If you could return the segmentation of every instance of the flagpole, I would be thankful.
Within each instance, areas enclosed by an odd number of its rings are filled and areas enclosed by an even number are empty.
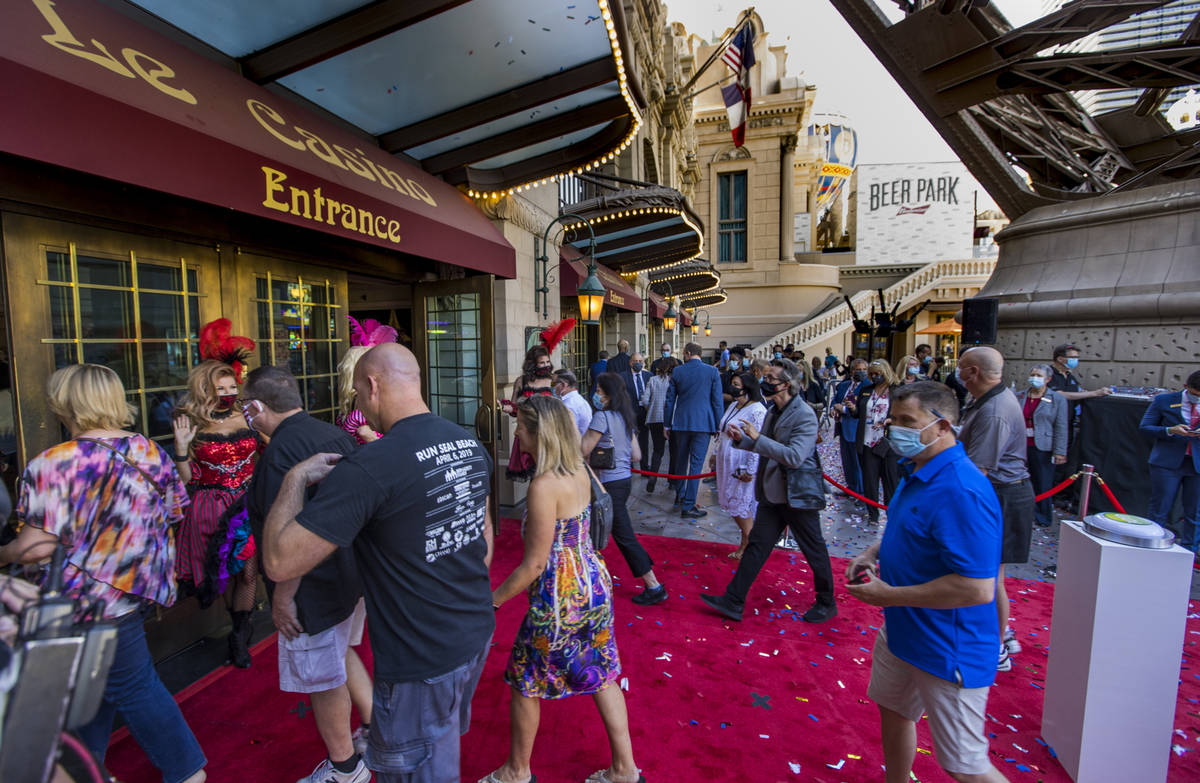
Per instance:
[[[706,62],[698,69],[684,86],[679,91],[685,93],[691,88],[698,79],[723,53],[732,36],[736,35],[743,25],[749,18],[750,14],[754,12],[754,7],[750,7],[743,12],[742,16],[720,41]]]
[[[736,74],[730,74],[704,87],[694,91],[682,97],[680,100],[687,100],[692,99],[696,96],[715,87],[722,86],[723,83],[727,82],[731,79],[735,78]]]

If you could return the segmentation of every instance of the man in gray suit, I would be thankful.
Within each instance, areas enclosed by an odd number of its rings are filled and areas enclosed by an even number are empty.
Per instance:
[[[748,421],[738,430],[731,429],[728,433],[736,448],[753,451],[760,455],[755,487],[758,509],[748,543],[734,576],[723,595],[700,594],[703,602],[730,619],[740,621],[748,591],[785,528],[790,528],[813,573],[815,601],[803,616],[804,621],[815,623],[827,621],[837,615],[831,562],[820,526],[819,511],[826,507],[822,471],[816,448],[818,422],[814,412],[800,394],[801,371],[791,360],[777,359],[767,370],[760,384],[763,396],[770,403],[761,434]]]

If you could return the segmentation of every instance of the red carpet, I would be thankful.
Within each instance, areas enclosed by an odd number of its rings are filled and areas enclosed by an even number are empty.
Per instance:
[[[798,619],[811,600],[808,570],[801,556],[781,550],[772,557],[751,594],[746,620],[739,625],[723,621],[700,604],[698,592],[721,592],[733,570],[729,546],[649,536],[644,540],[672,597],[666,604],[641,610],[630,602],[636,586],[614,545],[605,555],[616,578],[617,639],[629,687],[627,696],[636,758],[650,783],[745,780],[760,783],[814,781],[830,783],[882,780],[877,710],[865,697],[878,611],[839,594],[841,616],[821,626],[809,626]],[[208,755],[210,781],[292,782],[311,771],[324,754],[305,698],[278,692],[275,645],[263,644],[250,671],[232,670],[182,699],[184,713]],[[996,766],[1012,781],[1070,781],[1038,736],[1053,587],[1046,583],[1010,581],[1014,625],[1024,648],[1012,672],[1000,674],[990,696],[988,729]],[[609,762],[607,743],[592,699],[578,698],[546,703],[532,765],[541,783],[577,782]],[[475,700],[472,729],[463,739],[463,781],[473,781],[501,764],[507,753],[509,696],[500,676],[526,602],[518,598],[501,609],[495,645]],[[1200,674],[1194,653],[1200,620],[1193,605],[1189,619],[1169,781],[1200,781]],[[108,767],[126,783],[150,783],[159,779],[133,741],[125,736],[110,749]],[[521,558],[517,526],[506,522],[499,539],[493,581],[502,580]],[[927,728],[921,724],[914,774],[921,782],[950,780],[935,764]]]

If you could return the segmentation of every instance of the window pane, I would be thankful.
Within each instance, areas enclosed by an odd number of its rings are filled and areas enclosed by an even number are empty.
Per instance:
[[[730,252],[731,248],[730,235],[726,232],[721,232],[719,236],[719,262],[728,262],[732,260]]]
[[[138,386],[135,345],[130,343],[92,343],[83,345],[83,359],[85,363],[92,363],[107,366],[114,370],[120,378],[126,390],[136,390]]]
[[[138,270],[138,286],[142,288],[175,291],[181,290],[180,279],[180,268],[141,262],[139,259]]]
[[[333,406],[333,398],[332,379],[330,376],[307,379],[306,409],[311,410],[329,408]]]
[[[55,251],[47,251],[47,276],[49,280],[69,282],[71,281],[69,254]]]
[[[74,345],[60,344],[53,345],[54,366],[56,370],[66,366],[76,363],[76,348]]]
[[[177,386],[186,386],[189,365],[187,351],[188,346],[184,343],[147,343],[142,344],[143,370],[146,388]]]
[[[327,342],[316,342],[310,341],[305,343],[308,349],[307,364],[308,374],[330,374],[335,371],[331,359],[331,345]]]
[[[130,270],[129,260],[123,259],[110,259],[81,255],[77,255],[76,264],[79,276],[79,284],[87,284],[126,287],[131,287]]]
[[[746,253],[746,235],[744,230],[733,233],[733,260],[739,262],[743,262],[747,260]]]
[[[51,339],[74,339],[74,331],[72,299],[70,289],[56,286],[49,289],[50,303]]]
[[[332,337],[329,328],[330,324],[329,309],[325,307],[306,307],[305,333],[307,338],[320,339],[328,339]]]
[[[79,288],[80,316],[85,339],[124,339],[137,337],[133,322],[133,296],[131,291],[116,291]]]
[[[729,215],[730,193],[729,195],[730,185],[730,174],[721,174],[719,177],[719,184],[718,188],[719,194],[719,219],[727,219]]]
[[[142,338],[171,338],[178,339],[184,337],[183,297],[178,295],[139,293],[140,316],[142,324]]]
[[[728,216],[737,219],[745,219],[746,215],[746,177],[745,173],[739,173],[732,176],[732,214]]]
[[[196,292],[199,290],[198,285],[198,275],[197,271],[193,269],[188,269],[188,291],[192,292]]]
[[[190,334],[187,336],[191,339],[197,339],[198,335],[198,330],[201,328],[199,312],[199,299],[194,296],[189,296],[188,300],[190,327]]]
[[[149,393],[146,396],[147,413],[148,417],[147,425],[148,435],[152,438],[169,435],[173,433],[172,420],[172,415],[175,409],[182,401],[186,393],[184,390],[174,390]]]

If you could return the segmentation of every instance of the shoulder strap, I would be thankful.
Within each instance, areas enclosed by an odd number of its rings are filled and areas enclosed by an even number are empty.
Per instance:
[[[94,443],[108,449],[122,459],[126,465],[136,470],[151,486],[162,500],[165,500],[165,493],[159,485],[150,474],[130,458],[127,454],[120,451],[110,444],[98,439],[80,437],[75,439],[80,442],[85,442]]]

